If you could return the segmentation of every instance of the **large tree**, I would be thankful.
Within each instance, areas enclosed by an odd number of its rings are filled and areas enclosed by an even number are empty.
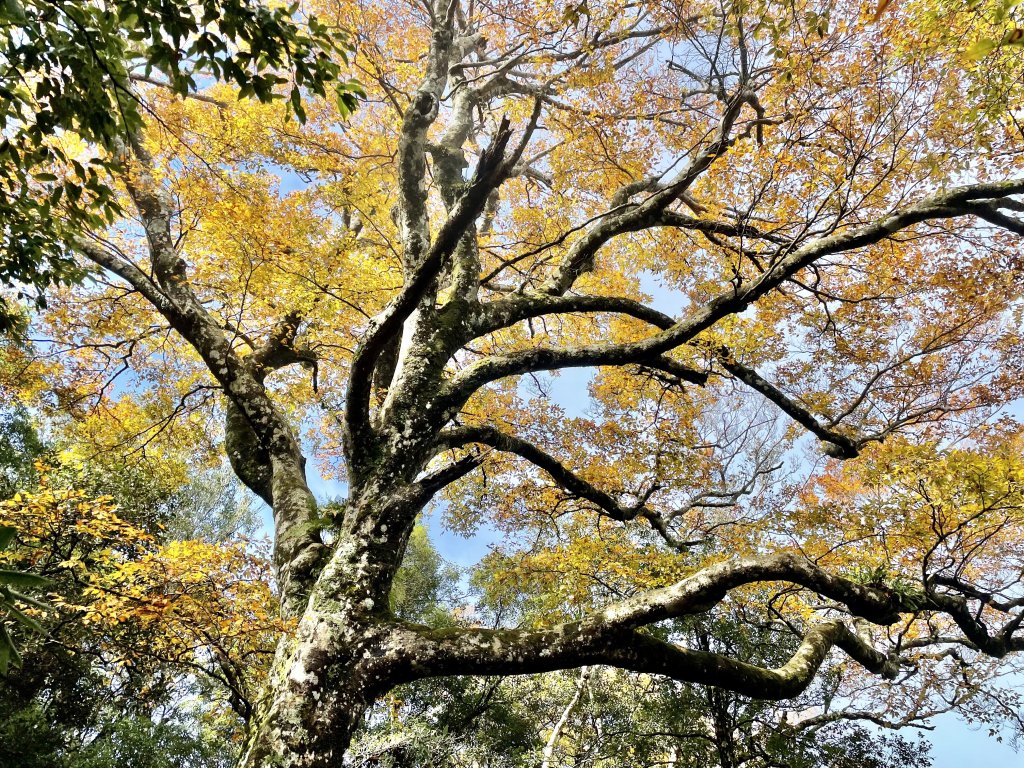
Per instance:
[[[369,706],[397,684],[446,675],[511,675],[602,664],[775,700],[803,692],[835,648],[868,673],[926,690],[950,663],[960,676],[1023,648],[1019,560],[1022,522],[1013,426],[992,417],[1019,396],[1023,140],[1019,128],[1022,66],[1005,6],[920,0],[862,10],[855,2],[424,2],[324,3],[320,15],[350,32],[367,101],[347,124],[333,104],[311,100],[302,130],[221,86],[182,100],[135,83],[155,119],[111,146],[129,219],[116,228],[86,232],[68,241],[95,270],[91,286],[64,294],[35,326],[56,406],[94,419],[82,433],[114,447],[153,451],[162,439],[201,441],[196,426],[222,417],[223,447],[240,479],[273,509],[276,575],[284,613],[298,628],[282,640],[241,761],[246,766],[336,766]],[[554,573],[561,599],[530,626],[426,626],[393,614],[389,594],[418,514],[445,493],[454,523],[503,529],[528,552],[510,557],[507,578]],[[797,637],[795,653],[778,667],[684,645],[659,622],[706,613],[723,604]],[[550,395],[552,371],[593,368],[587,417],[566,414]],[[926,452],[945,457],[952,443],[997,451],[972,474],[931,477]],[[347,487],[344,503],[320,509],[307,481],[307,453]],[[876,472],[840,477],[839,461]],[[998,40],[981,60],[974,40]]]

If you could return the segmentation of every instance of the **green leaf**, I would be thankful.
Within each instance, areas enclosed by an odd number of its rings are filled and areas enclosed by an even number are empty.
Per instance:
[[[39,600],[13,589],[9,589],[8,592],[14,599],[45,610],[49,609],[52,607]]]
[[[22,5],[18,0],[5,0],[4,4],[4,8],[10,18],[20,22],[25,22],[27,18]]]
[[[12,658],[17,658],[17,651],[11,639],[4,626],[0,623],[0,676],[6,676],[8,671],[10,662]]]
[[[38,575],[14,570],[0,569],[0,584],[26,589],[46,588],[51,582],[47,579]]]
[[[45,628],[34,618],[25,613],[19,609],[11,605],[5,605],[5,610],[12,618],[35,632],[42,634],[46,634]]]
[[[977,41],[966,50],[966,55],[969,60],[977,61],[983,58],[993,51],[999,45],[998,41],[987,39],[983,39]]]

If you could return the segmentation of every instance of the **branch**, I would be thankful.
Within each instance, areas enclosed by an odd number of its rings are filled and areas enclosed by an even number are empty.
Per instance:
[[[639,628],[664,619],[702,612],[723,600],[728,591],[748,584],[770,581],[789,581],[843,604],[854,614],[885,625],[895,622],[901,612],[910,610],[897,595],[829,574],[811,562],[787,553],[773,556],[729,561],[713,565],[674,585],[631,598],[591,614],[581,621],[563,624],[548,630],[431,629],[412,625],[397,626],[403,657],[415,658],[417,674],[431,676],[454,674],[526,674],[591,664],[606,664],[636,671],[666,675],[677,680],[707,684],[759,698],[781,699],[795,696],[807,687],[832,647],[837,646],[872,672],[891,677],[896,673],[896,661],[869,646],[840,621],[825,622],[807,630],[795,655],[782,668],[766,669],[715,654],[681,648],[637,632]]]
[[[755,371],[741,364],[734,358],[729,350],[723,347],[718,350],[717,358],[727,371],[772,402],[781,410],[825,443],[827,454],[838,458],[851,459],[857,456],[866,440],[855,440],[821,424],[814,415],[764,379]]]
[[[996,226],[1007,230],[1024,237],[1024,222],[1001,212],[997,209],[1003,207],[1011,207],[1006,204],[1012,201],[980,201],[971,205],[972,210],[976,216]]]
[[[994,594],[980,589],[957,578],[940,574],[930,576],[929,581],[934,584],[948,587],[960,593],[972,598],[1001,612],[1006,613],[1024,606],[1024,597],[1006,600],[1000,599]]]
[[[728,101],[717,130],[715,139],[700,151],[673,180],[642,203],[606,219],[587,232],[566,254],[554,275],[541,286],[540,291],[552,295],[562,295],[572,287],[578,277],[592,268],[594,258],[601,247],[613,238],[623,233],[640,230],[656,226],[663,212],[673,203],[680,198],[715,160],[726,152],[733,143],[730,133],[743,105],[747,100],[746,92],[741,90]]]
[[[310,366],[314,369],[313,390],[317,391],[316,370],[318,356],[314,350],[296,345],[296,339],[302,320],[301,314],[297,311],[291,311],[275,325],[267,341],[244,360],[256,378],[262,382],[268,373],[295,364]]]
[[[271,400],[259,376],[236,353],[218,321],[205,308],[188,282],[185,262],[180,258],[172,231],[173,203],[167,190],[153,177],[153,160],[139,135],[134,135],[118,151],[125,170],[124,182],[137,210],[147,237],[149,253],[155,280],[148,277],[137,268],[88,243],[75,244],[90,260],[122,277],[146,297],[176,331],[195,349],[230,401],[229,421],[235,408],[233,424],[242,431],[228,452],[234,466],[238,459],[250,465],[240,477],[263,497],[272,496],[275,524],[275,564],[286,611],[299,610],[313,579],[312,569],[323,552],[323,544],[309,523],[316,506],[305,480],[302,454],[290,426]],[[242,450],[250,451],[246,456],[233,455]]]
[[[914,225],[932,220],[977,215],[977,211],[969,204],[973,201],[1024,194],[1024,178],[1001,182],[966,186],[934,194],[917,203],[897,211],[880,220],[814,240],[778,259],[762,273],[750,279],[737,279],[730,287],[660,333],[635,342],[583,346],[572,349],[537,348],[528,351],[486,358],[465,369],[453,379],[446,394],[448,407],[464,402],[478,389],[491,381],[523,373],[557,368],[631,364],[655,357],[687,343],[725,317],[740,313],[802,269],[827,256],[870,246]]]
[[[193,92],[182,93],[176,92],[180,97],[211,104],[223,109],[229,108],[231,104],[205,94]],[[129,79],[133,82],[137,82],[146,84],[169,90],[174,91],[174,87],[171,83],[154,78],[139,74],[130,74]]]
[[[967,600],[960,596],[937,592],[934,587],[939,583],[957,583],[952,580],[947,580],[933,576],[926,580],[925,591],[928,607],[941,611],[950,616],[971,643],[980,651],[995,658],[1001,658],[1012,652],[1024,650],[1024,637],[1016,637],[1014,634],[1024,621],[1024,612],[1016,614],[994,634],[990,633],[989,629],[980,619],[981,611],[972,610]],[[972,590],[960,582],[953,588],[970,595]],[[989,604],[989,600],[978,598],[982,605]]]
[[[594,636],[575,626],[539,631],[469,629],[456,633],[452,629],[438,630],[418,627],[396,632],[402,644],[418,655],[416,669],[419,676],[532,674],[587,665],[603,664],[637,672],[663,675],[682,682],[707,685],[759,699],[782,700],[797,696],[808,687],[833,647],[838,647],[871,672],[893,679],[897,671],[897,662],[866,644],[840,621],[830,621],[808,629],[797,650],[787,663],[775,669],[769,669],[714,653],[684,648],[632,630]]]
[[[452,210],[420,264],[415,268],[402,291],[371,323],[353,358],[348,396],[346,402],[346,442],[352,456],[356,441],[369,433],[369,406],[374,368],[378,359],[389,342],[400,334],[404,323],[430,290],[466,229],[481,213],[492,190],[504,180],[518,158],[513,155],[507,163],[503,157],[512,133],[505,117],[491,144],[481,155],[474,176],[467,189]],[[516,151],[522,152],[522,143]]]
[[[598,489],[562,464],[552,456],[531,443],[488,426],[454,427],[441,432],[437,441],[447,449],[475,443],[486,445],[500,451],[517,455],[543,470],[562,488],[574,496],[590,501],[607,516],[615,520],[625,522],[645,514],[656,515],[653,511],[645,509],[644,505],[624,506],[609,494]]]
[[[542,753],[540,768],[551,768],[555,748],[568,721],[578,705],[588,685],[593,669],[589,667],[582,667],[573,696],[563,710],[559,718],[553,727],[545,743]]]
[[[108,250],[97,243],[78,238],[69,245],[89,260],[123,279],[149,301],[157,311],[164,315],[177,312],[178,308],[153,280],[135,265]]]
[[[779,245],[791,245],[792,241],[788,238],[758,229],[752,225],[741,223],[725,222],[690,216],[674,210],[666,210],[661,212],[654,225],[690,230],[712,235],[721,235],[762,240]]]
[[[485,304],[471,326],[471,331],[477,336],[488,334],[529,319],[551,314],[605,313],[628,315],[665,331],[675,325],[676,319],[632,299],[621,297],[589,296],[585,295],[552,296],[535,292],[528,292]]]
[[[739,498],[752,492],[755,481],[760,474],[775,471],[778,465],[759,470],[748,482],[738,489],[723,491],[710,491],[702,494],[687,505],[666,516],[649,507],[646,502],[660,486],[655,485],[635,504],[626,506],[579,476],[552,456],[531,443],[486,425],[454,427],[443,431],[438,436],[437,445],[441,451],[476,443],[486,445],[503,452],[515,454],[546,472],[558,486],[575,497],[589,501],[597,507],[604,516],[620,522],[626,522],[639,518],[646,520],[667,544],[678,551],[683,552],[706,542],[706,538],[683,540],[670,529],[671,522],[695,507],[726,507],[735,505]]]
[[[483,462],[482,456],[465,456],[455,462],[425,475],[414,483],[416,490],[416,497],[425,503],[435,494],[443,488],[459,479],[475,469]]]
[[[699,386],[706,383],[709,374],[689,367],[664,355],[651,353],[637,345],[611,345],[575,348],[539,348],[506,355],[489,357],[472,364],[455,377],[443,391],[439,400],[441,408],[447,413],[457,411],[473,393],[489,382],[508,377],[538,372],[570,368],[636,364],[668,373],[680,380]]]

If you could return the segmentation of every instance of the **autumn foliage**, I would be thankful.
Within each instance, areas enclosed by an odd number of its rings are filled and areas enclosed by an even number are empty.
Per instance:
[[[53,606],[110,633],[112,651],[137,664],[143,655],[212,673],[247,726],[240,761],[247,768],[336,766],[358,732],[404,710],[398,686],[448,692],[436,679],[612,667],[665,684],[651,696],[696,685],[722,696],[793,702],[793,712],[759,708],[778,723],[866,718],[890,726],[917,724],[944,710],[1011,712],[1016,699],[999,682],[1023,646],[1021,439],[1024,195],[1022,5],[1004,0],[648,2],[312,2],[307,9],[352,45],[346,71],[360,82],[360,109],[281,84],[300,125],[274,99],[249,99],[230,82],[124,80],[147,114],[114,148],[68,130],[54,136],[56,178],[93,156],[103,157],[122,217],[66,236],[89,281],[53,292],[48,311],[32,316],[27,337],[3,350],[2,382],[60,427],[72,450],[112,466],[138,458],[171,483],[224,464],[271,512],[274,548],[265,559],[249,544],[175,541],[120,519],[110,499],[42,488],[5,504],[1,522],[20,530],[19,566],[62,575],[82,588]],[[463,605],[429,606],[410,593],[409,555],[429,571],[419,516],[433,510],[448,529],[491,539]],[[316,477],[335,481],[343,496],[327,503]],[[652,745],[667,763],[680,744]],[[123,632],[148,640],[119,646]]]
[[[248,717],[277,640],[286,627],[279,614],[268,562],[252,542],[164,541],[160,532],[151,533],[121,518],[111,496],[90,497],[80,490],[51,487],[45,464],[38,466],[42,479],[36,492],[20,492],[0,505],[0,524],[15,529],[16,546],[1,555],[6,566],[48,578],[49,595],[25,609],[40,620],[79,621],[87,632],[101,640],[98,647],[110,669],[159,662],[184,673],[197,672],[210,676],[222,686],[218,692],[243,720]],[[42,638],[28,637],[25,642],[39,642]],[[50,632],[41,623],[40,632]]]

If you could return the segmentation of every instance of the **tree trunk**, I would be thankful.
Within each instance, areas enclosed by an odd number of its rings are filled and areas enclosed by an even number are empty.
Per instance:
[[[359,670],[354,657],[366,644],[342,640],[347,635],[358,634],[358,628],[346,627],[340,618],[319,614],[311,610],[303,618],[297,636],[282,643],[275,658],[265,697],[251,726],[251,733],[240,762],[241,768],[312,768],[338,766],[365,712],[376,697],[375,687]]]
[[[343,518],[331,558],[320,573],[295,631],[279,643],[264,695],[250,729],[250,735],[239,764],[243,768],[317,768],[338,765],[368,707],[396,684],[409,680],[408,664],[396,643],[388,602],[391,584],[420,505],[403,490],[374,488],[354,495]]]

